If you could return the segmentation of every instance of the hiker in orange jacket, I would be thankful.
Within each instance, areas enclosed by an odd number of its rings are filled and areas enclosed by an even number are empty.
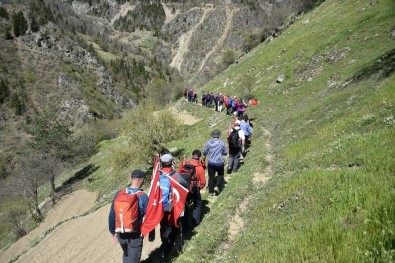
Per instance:
[[[109,217],[109,230],[112,235],[114,242],[119,242],[120,245],[123,251],[123,262],[132,263],[140,262],[143,244],[143,236],[141,235],[140,228],[146,209],[148,202],[148,195],[141,188],[144,182],[145,174],[143,171],[137,169],[130,172],[130,186],[116,193],[115,197],[110,210]],[[123,217],[123,212],[118,207],[122,208],[125,203],[133,200],[138,204],[130,207],[139,210],[131,213],[136,213],[138,222],[134,227],[134,221],[132,217]],[[136,199],[128,199],[125,197],[134,195],[136,196]],[[135,226],[138,229],[133,229]]]
[[[197,149],[192,152],[192,159],[189,160],[185,163],[191,164],[195,166],[196,178],[196,182],[191,182],[192,187],[191,191],[189,195],[190,201],[192,201],[194,205],[193,211],[192,214],[192,222],[193,226],[197,226],[201,221],[202,205],[202,200],[200,190],[204,188],[206,184],[205,173],[205,169],[203,165],[202,167],[202,162],[200,159],[202,154],[200,150]]]

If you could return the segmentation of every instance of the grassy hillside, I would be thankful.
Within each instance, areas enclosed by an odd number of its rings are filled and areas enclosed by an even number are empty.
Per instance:
[[[212,91],[220,91],[235,95],[243,95],[243,85],[245,78],[254,78],[252,94],[260,100],[259,106],[248,108],[248,115],[257,118],[253,146],[237,178],[232,177],[224,192],[211,207],[196,235],[186,244],[186,252],[178,258],[177,262],[308,262],[394,262],[395,223],[395,187],[395,122],[394,118],[395,110],[395,40],[391,38],[391,31],[395,23],[395,1],[326,1],[320,7],[301,17],[279,37],[258,47],[216,79],[202,89]],[[199,138],[180,141],[175,145],[188,145],[188,150],[201,146],[204,140],[202,134],[207,140],[209,132],[205,123],[190,130],[190,138]],[[228,229],[236,209],[248,197],[248,209],[240,215],[246,222],[233,239],[229,240]],[[272,165],[271,179],[266,185],[253,184],[253,176],[263,172],[268,165]],[[262,126],[270,132],[271,153],[266,152],[265,143],[270,138],[262,132]],[[212,128],[227,129],[222,115]],[[280,74],[286,75],[284,83],[275,83]],[[273,158],[269,164],[265,158],[270,153]]]
[[[247,114],[254,119],[253,145],[237,175],[231,175],[224,191],[215,200],[205,201],[207,208],[202,222],[186,242],[184,252],[174,261],[182,262],[395,262],[395,158],[395,40],[392,32],[395,25],[395,2],[391,0],[374,1],[362,0],[335,1],[327,0],[314,10],[300,17],[278,37],[262,44],[201,89],[241,96],[245,94],[246,79],[252,79],[252,94],[259,99],[260,103],[247,109]],[[91,159],[81,178],[92,178],[81,186],[100,192],[100,201],[105,202],[111,199],[114,191],[123,184],[123,172],[115,169],[111,159],[113,153],[123,148],[124,138],[120,138],[102,143],[100,153]],[[183,126],[183,136],[166,146],[181,148],[188,156],[194,148],[202,149],[212,129],[219,129],[225,132],[231,119],[223,114],[181,101],[174,106],[203,120],[191,126]],[[275,83],[279,75],[285,75],[285,82]],[[131,161],[131,166],[139,168],[143,165]]]

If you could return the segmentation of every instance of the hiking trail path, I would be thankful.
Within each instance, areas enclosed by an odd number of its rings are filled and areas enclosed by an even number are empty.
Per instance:
[[[238,234],[242,231],[245,224],[244,218],[239,215],[245,214],[248,209],[248,204],[250,204],[253,197],[254,199],[254,195],[250,195],[242,201],[235,212],[233,217],[230,222],[230,226],[228,232],[228,240],[225,242],[219,245],[221,253],[216,255],[217,260],[221,260],[225,258],[228,250],[232,244],[235,240]],[[268,130],[263,127],[261,127],[263,131],[267,138],[265,142],[266,154],[265,158],[268,164],[265,169],[264,174],[258,173],[253,173],[253,184],[255,188],[259,188],[263,184],[264,184],[271,178],[273,174],[272,167],[273,158],[272,151],[271,138],[271,134]],[[228,181],[230,177],[229,176],[225,179]]]

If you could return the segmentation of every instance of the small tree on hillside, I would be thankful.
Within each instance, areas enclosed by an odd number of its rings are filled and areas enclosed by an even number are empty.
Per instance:
[[[155,105],[162,106],[166,105],[170,100],[171,98],[171,88],[167,86],[166,81],[163,79],[158,78],[149,83],[146,87],[144,91],[144,96],[147,103],[151,103]]]
[[[243,78],[242,84],[243,92],[243,97],[247,100],[251,99],[253,96],[252,92],[254,88],[255,80],[255,76],[254,78],[253,74],[245,74]]]
[[[163,149],[163,145],[168,142],[180,137],[181,133],[181,126],[179,122],[171,111],[160,109],[159,111],[155,111],[157,107],[142,103],[125,118],[125,124],[121,133],[123,139],[125,138],[122,148],[118,148],[113,154],[113,159],[114,167],[120,170],[127,167],[132,163],[135,164],[144,163],[156,153],[157,153]]]
[[[9,95],[9,89],[7,85],[6,84],[3,79],[1,79],[0,84],[0,104],[4,103],[4,102]]]
[[[236,59],[236,54],[234,50],[226,50],[223,54],[222,59],[222,63],[227,67],[234,63]]]
[[[19,11],[19,12],[13,15],[13,28],[15,37],[18,37],[25,34],[25,33],[28,28],[28,24],[24,16],[22,11]]]
[[[43,216],[39,205],[38,190],[44,183],[48,181],[47,175],[48,173],[48,167],[46,164],[45,159],[42,153],[37,151],[26,151],[17,159],[13,173],[11,185],[10,189],[13,189],[18,194],[19,198],[22,197],[25,201],[25,203],[28,207],[30,213],[35,221],[38,223],[42,222]]]
[[[51,194],[53,203],[55,201],[55,194],[56,190],[55,183],[55,179],[59,173],[64,161],[72,156],[70,144],[70,137],[72,133],[69,129],[69,125],[59,119],[55,110],[51,109],[36,117],[28,128],[28,132],[32,135],[30,142],[28,144],[30,148],[40,153],[48,168],[46,171],[50,182],[52,192]]]

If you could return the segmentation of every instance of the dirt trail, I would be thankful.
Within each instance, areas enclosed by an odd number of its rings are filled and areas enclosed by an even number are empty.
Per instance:
[[[244,199],[237,209],[234,216],[230,222],[230,226],[228,232],[228,241],[220,245],[225,254],[227,250],[235,240],[235,239],[239,233],[243,228],[245,223],[243,218],[239,215],[245,214],[248,209],[248,205],[251,201],[254,196],[250,195]],[[255,173],[253,179],[254,186],[266,183],[273,175],[272,168],[272,163],[273,159],[271,141],[271,133],[263,127],[262,128],[264,132],[267,137],[265,144],[267,154],[266,154],[265,158],[268,163],[263,174],[259,173]],[[220,254],[216,256],[219,260],[224,255]]]
[[[74,219],[64,223],[58,227],[36,246],[19,258],[18,262],[40,263],[47,262],[69,263],[74,262],[78,263],[83,262],[92,263],[97,262],[122,263],[122,250],[118,243],[113,242],[110,234],[108,230],[108,213],[110,209],[110,203],[94,212],[85,216]],[[156,238],[155,242],[144,241],[142,260],[147,258],[150,252],[154,250],[160,246],[160,239]]]
[[[204,21],[207,14],[210,10],[206,8],[203,8],[203,14],[201,18],[197,24],[190,30],[184,34],[180,36],[178,40],[179,46],[179,47],[176,54],[173,58],[172,63],[171,61],[170,66],[178,69],[178,71],[181,71],[181,65],[184,59],[184,54],[189,50],[188,48],[190,44],[191,38],[193,34],[193,33],[203,22]]]
[[[44,222],[31,232],[27,235],[19,240],[11,246],[6,250],[0,253],[0,262],[7,262],[24,251],[29,249],[32,243],[36,239],[40,237],[42,233],[50,228],[63,221],[72,217],[83,213],[87,211],[92,208],[95,202],[97,197],[95,193],[89,192],[85,190],[79,190],[65,196],[56,204],[54,208],[50,210]],[[41,262],[46,262],[43,257]]]

